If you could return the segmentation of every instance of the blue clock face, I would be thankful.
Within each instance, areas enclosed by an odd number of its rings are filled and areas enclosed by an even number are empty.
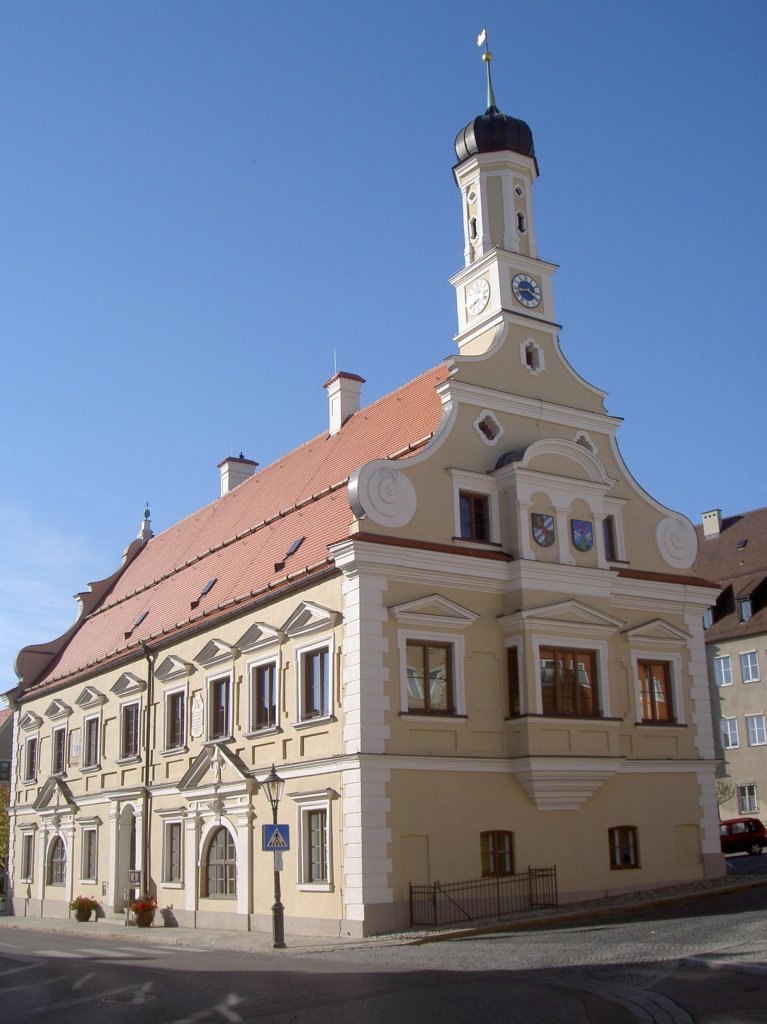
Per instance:
[[[525,274],[517,274],[512,280],[512,287],[514,295],[521,304],[529,308],[535,307],[541,302],[541,291],[539,286],[535,280]]]

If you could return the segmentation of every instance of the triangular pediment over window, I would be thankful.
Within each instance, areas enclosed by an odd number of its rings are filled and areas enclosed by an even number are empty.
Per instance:
[[[179,783],[179,791],[187,791],[215,785],[223,785],[246,781],[255,783],[242,759],[222,744],[209,744],[203,748]]]
[[[48,707],[45,712],[45,717],[51,720],[58,720],[67,717],[72,714],[72,708],[63,701],[56,699]]]
[[[33,805],[34,811],[53,811],[59,809],[68,810],[76,810],[77,805],[67,784],[58,777],[49,777],[43,785]]]
[[[236,644],[237,648],[244,653],[259,647],[274,643],[280,643],[284,641],[286,635],[283,631],[264,622],[256,622],[251,625]]]
[[[677,647],[680,643],[687,644],[691,636],[683,630],[659,618],[624,631],[632,644],[646,643],[656,645],[670,644]]]
[[[103,705],[107,700],[106,696],[99,691],[92,687],[86,686],[81,692],[75,701],[76,706],[82,709]]]
[[[293,637],[318,630],[331,628],[337,625],[341,620],[340,613],[314,603],[306,601],[301,602],[282,627],[282,632],[288,636]]]
[[[42,723],[42,718],[36,714],[30,711],[26,711],[21,717],[19,721],[19,728],[22,730],[27,732],[39,729]]]
[[[427,597],[390,607],[390,612],[397,622],[409,625],[448,627],[454,629],[465,629],[479,618],[477,614],[437,594]]]
[[[175,655],[170,655],[165,658],[155,670],[155,677],[162,682],[165,682],[182,678],[186,678],[195,671],[195,666],[190,662]]]
[[[521,610],[510,615],[501,617],[498,621],[505,632],[511,632],[523,624],[528,627],[532,625],[540,629],[564,629],[578,633],[583,632],[595,637],[611,635],[625,627],[625,621],[617,618],[574,599],[568,600],[534,608]]]
[[[199,664],[206,667],[231,659],[236,649],[235,646],[219,639],[213,638],[208,642],[196,656],[194,660]]]
[[[126,672],[122,674],[111,689],[112,693],[120,697],[136,695],[142,692],[146,689],[147,685],[146,681],[131,673]]]

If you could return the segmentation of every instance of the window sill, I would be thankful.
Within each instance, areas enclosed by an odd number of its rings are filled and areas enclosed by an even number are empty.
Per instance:
[[[428,721],[434,723],[468,720],[468,715],[455,712],[439,713],[433,712],[411,711],[400,711],[399,716],[403,719],[417,719],[420,721]]]
[[[81,768],[81,773],[86,774],[95,773],[101,770],[100,762],[96,764],[88,765],[83,765]]]
[[[185,887],[183,882],[177,881],[163,881],[160,883],[164,888],[169,889],[183,890]]]
[[[22,784],[25,785],[32,785],[36,783],[37,781],[37,777],[32,777],[30,778],[26,778],[22,780]]]
[[[205,904],[223,902],[225,901],[234,902],[238,898],[236,894],[229,895],[225,895],[212,895],[200,897],[200,903],[202,908]]]
[[[233,741],[233,734],[227,734],[219,736],[210,737],[204,740],[204,745],[212,745],[229,743]]]
[[[642,720],[635,723],[636,727],[647,727],[670,728],[687,728],[686,723],[671,721]]]
[[[461,544],[465,544],[480,549],[502,550],[502,546],[501,542],[497,541],[471,538],[469,537],[454,536],[452,539],[454,543]]]
[[[611,865],[611,870],[613,871],[632,870],[636,870],[640,868],[640,865],[636,864],[626,864],[624,865]]]
[[[514,721],[527,718],[541,720],[547,720],[559,722],[580,722],[584,723],[588,722],[601,723],[623,723],[625,719],[613,716],[608,717],[599,715],[578,715],[547,713],[525,713],[514,717]]]
[[[299,891],[308,892],[334,892],[334,887],[333,883],[299,883],[296,887]]]
[[[98,880],[95,878],[79,878],[79,885],[90,886],[95,886],[98,884]]]
[[[270,735],[282,734],[283,730],[280,726],[275,725],[273,726],[266,726],[254,728],[244,734],[246,738],[255,738]]]
[[[164,749],[159,752],[161,756],[170,756],[183,754],[188,753],[189,748],[185,744],[180,746]]]
[[[292,723],[292,728],[300,730],[305,730],[317,725],[322,725],[335,722],[337,721],[335,715],[330,714],[297,721]]]
[[[120,765],[124,765],[131,764],[140,763],[141,759],[139,754],[129,755],[120,757],[115,759],[115,764]]]

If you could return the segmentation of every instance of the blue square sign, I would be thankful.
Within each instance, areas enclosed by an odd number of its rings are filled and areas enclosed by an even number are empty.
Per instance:
[[[267,825],[262,825],[262,851],[283,852],[290,849],[289,825],[281,824],[271,824]]]

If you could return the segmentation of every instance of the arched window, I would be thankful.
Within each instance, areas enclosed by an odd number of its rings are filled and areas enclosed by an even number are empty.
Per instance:
[[[236,895],[236,856],[234,840],[228,830],[220,826],[213,834],[208,849],[205,878],[206,878],[206,895],[210,897],[232,897]]]
[[[66,872],[66,851],[62,838],[58,836],[53,839],[51,845],[49,859],[48,884],[62,886],[65,884]]]

